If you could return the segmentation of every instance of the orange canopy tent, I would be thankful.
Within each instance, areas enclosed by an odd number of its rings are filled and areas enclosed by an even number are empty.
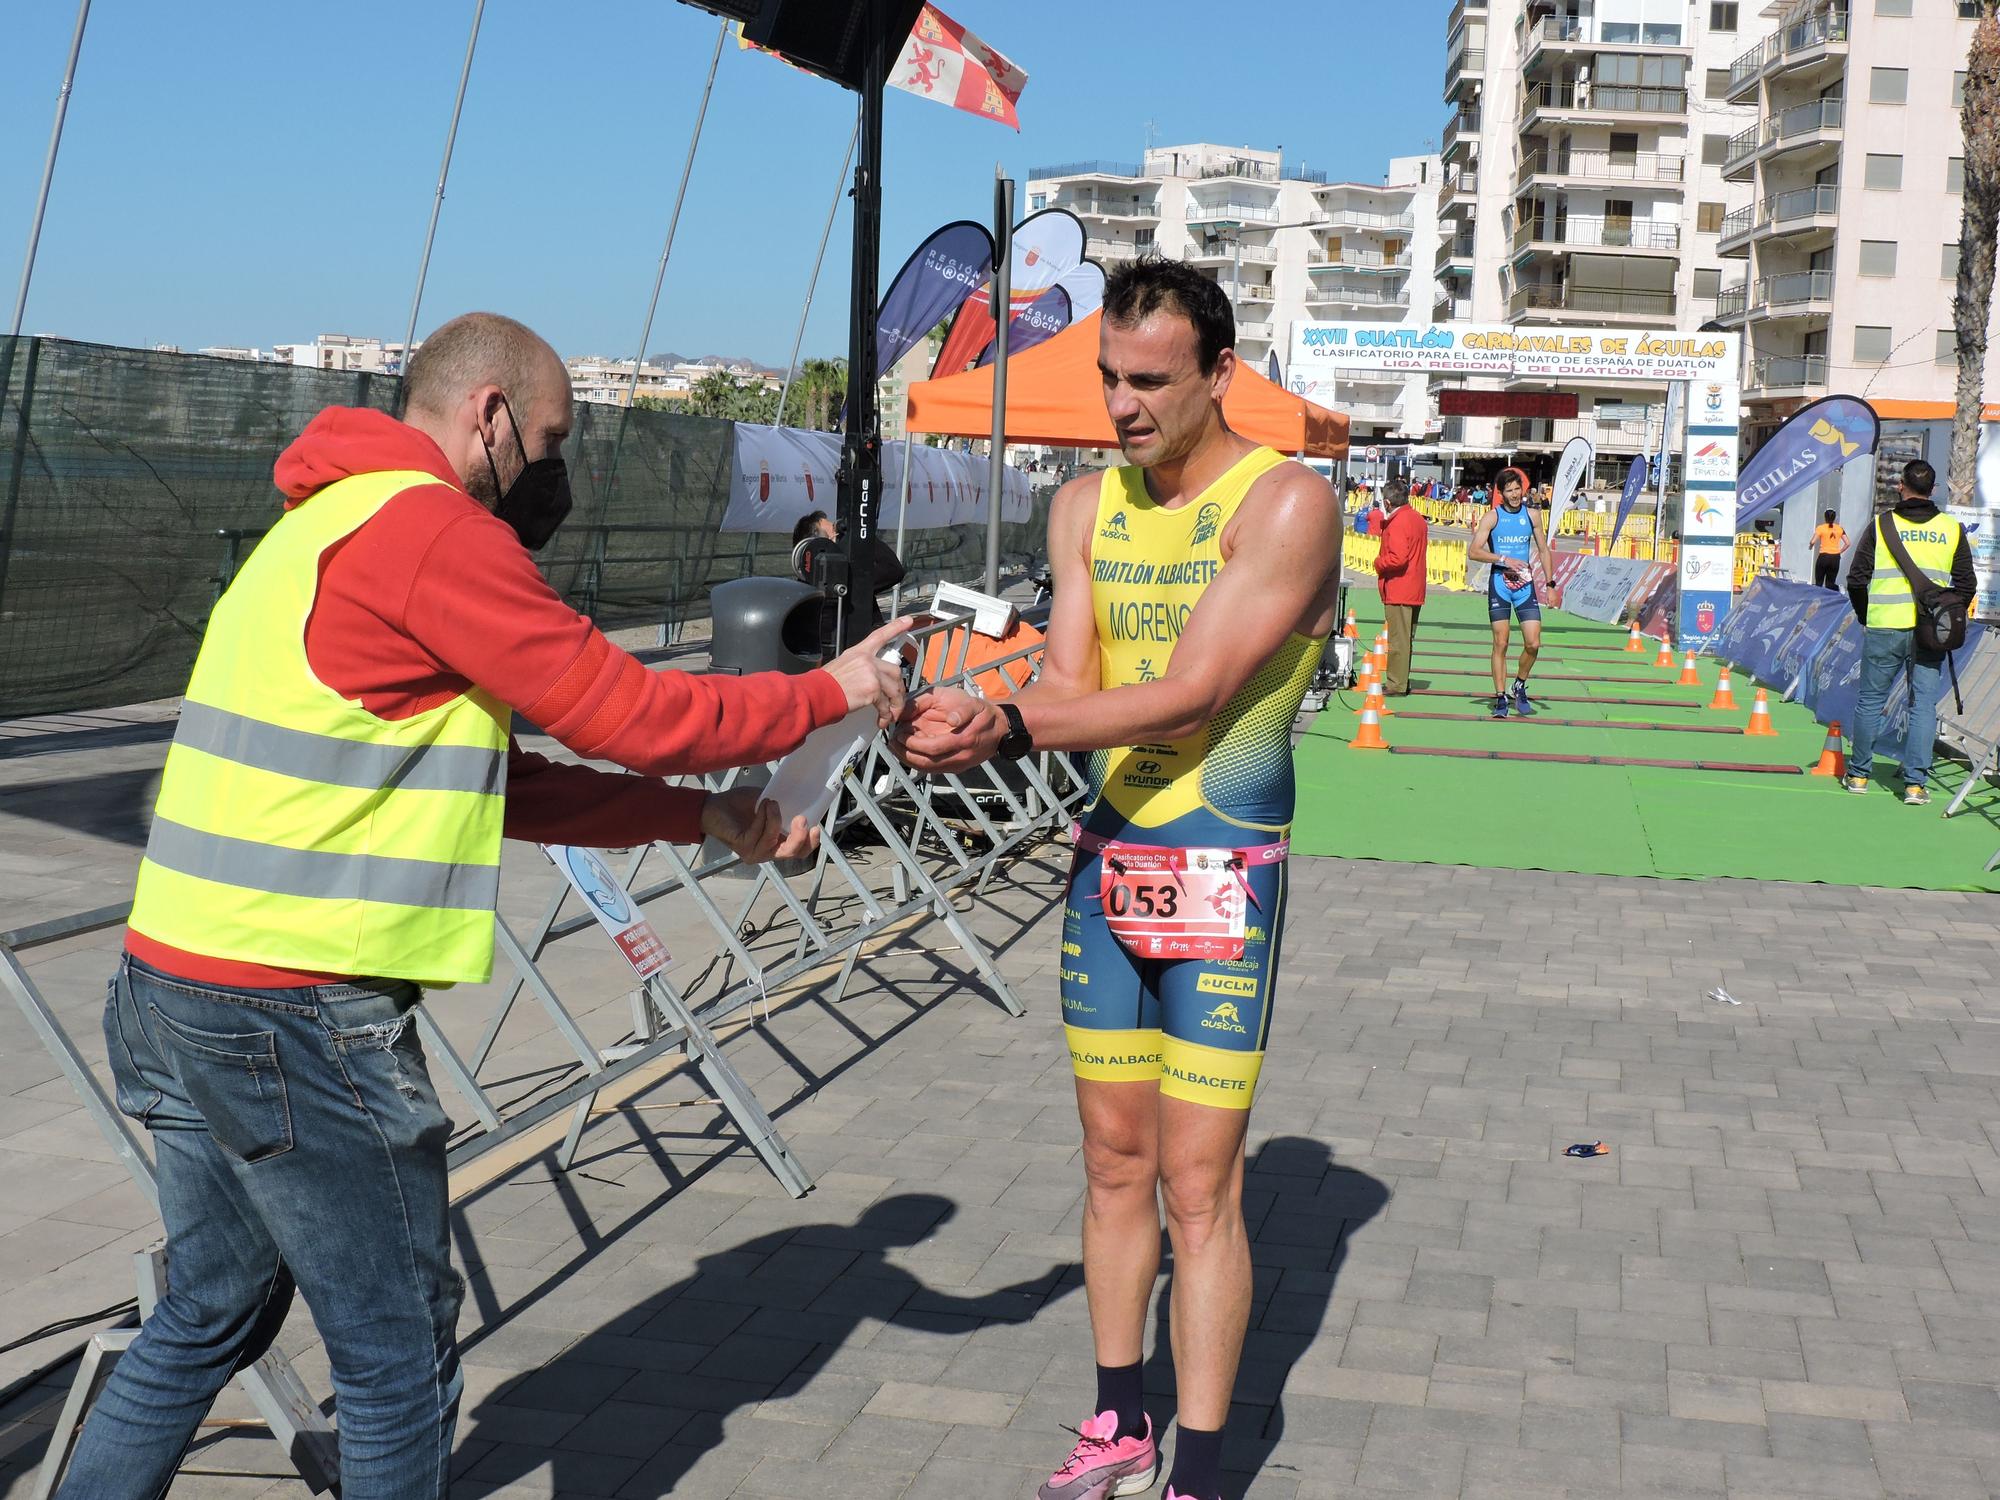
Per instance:
[[[1101,313],[1097,313],[1009,361],[1006,434],[1010,441],[1064,447],[1116,447],[1116,434],[1105,407],[1097,362]],[[1348,456],[1348,417],[1293,395],[1241,361],[1222,404],[1225,417],[1233,431],[1285,453],[1336,459]],[[988,366],[914,384],[908,389],[908,431],[966,437],[992,436],[993,370]]]

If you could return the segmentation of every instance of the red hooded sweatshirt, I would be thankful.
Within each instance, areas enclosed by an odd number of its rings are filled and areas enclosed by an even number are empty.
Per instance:
[[[316,417],[277,462],[274,476],[288,510],[350,474],[403,470],[429,473],[439,482],[403,491],[322,557],[317,597],[305,631],[308,662],[325,684],[385,721],[414,716],[479,685],[581,757],[613,761],[641,774],[634,776],[552,761],[510,742],[504,832],[510,838],[601,847],[698,840],[702,790],[669,786],[657,778],[759,763],[786,753],[816,728],[836,722],[848,711],[844,691],[828,672],[711,676],[649,670],[610,642],[551,589],[511,529],[463,491],[434,440],[412,427],[374,410],[329,408]],[[149,965],[194,981],[253,988],[301,986],[351,977],[294,972],[185,952],[128,927],[127,950]]]

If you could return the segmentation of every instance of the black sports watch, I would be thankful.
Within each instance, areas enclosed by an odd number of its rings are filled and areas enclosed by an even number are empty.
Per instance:
[[[1009,730],[999,743],[998,754],[1004,758],[1017,759],[1028,755],[1034,748],[1032,737],[1025,726],[1021,712],[1015,705],[1003,701],[996,705],[1008,722]]]

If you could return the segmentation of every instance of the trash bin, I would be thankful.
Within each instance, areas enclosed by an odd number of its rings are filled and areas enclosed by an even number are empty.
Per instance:
[[[721,583],[711,588],[711,671],[743,675],[770,670],[800,675],[820,666],[820,617],[824,594],[811,586],[790,578],[750,577]]]

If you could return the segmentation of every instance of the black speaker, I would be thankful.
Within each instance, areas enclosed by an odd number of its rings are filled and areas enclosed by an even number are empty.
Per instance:
[[[854,90],[861,86],[866,48],[876,46],[893,58],[915,24],[924,0],[685,0],[698,7],[741,22],[746,40],[778,52],[796,65]]]

